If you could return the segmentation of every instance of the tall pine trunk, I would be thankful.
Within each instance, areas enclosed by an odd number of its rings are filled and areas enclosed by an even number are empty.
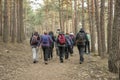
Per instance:
[[[3,35],[3,42],[6,42],[4,43],[8,42],[8,36],[9,38],[8,34],[9,36],[8,31],[8,0],[4,0],[4,22]]]
[[[95,18],[95,13],[94,4],[94,0],[92,0],[91,3],[91,8],[92,6],[91,12],[92,10],[91,15],[91,27],[90,31],[91,35],[91,52],[95,52],[96,50],[95,49],[96,37],[96,32],[95,34],[96,31],[94,22]]]
[[[21,38],[20,27],[20,5],[19,4],[20,0],[17,0],[17,42],[20,43],[21,42]]]
[[[13,1],[12,4],[12,16],[11,20],[12,18],[12,24],[11,22],[12,26],[11,24],[12,28],[12,42],[15,42],[15,38],[16,30],[15,26],[16,26],[15,13],[15,0],[11,0]]]
[[[113,18],[113,0],[109,0],[108,3],[109,4],[108,9],[108,19],[107,32],[107,53],[109,54],[112,47],[112,42],[111,44],[112,40],[112,32]]]
[[[105,0],[101,0],[101,5],[100,18],[100,24],[101,38],[101,43],[102,41],[101,45],[102,43],[102,48],[101,57],[103,58],[106,52],[106,48],[105,35],[105,18],[104,20],[105,16],[104,13],[105,15],[105,9],[104,11],[105,7]]]
[[[24,31],[23,18],[23,0],[20,0],[19,5],[20,5],[19,9],[20,8],[19,10],[20,14],[20,40],[22,43],[25,38]]]
[[[112,31],[112,48],[109,54],[109,58],[108,63],[109,71],[116,73],[118,72],[120,63],[120,53],[119,55],[120,51],[120,44],[119,46],[120,42],[120,35],[119,37],[120,33],[120,14],[119,16],[120,10],[120,0],[116,0],[115,8],[114,19]]]
[[[61,0],[59,0],[59,16],[60,28],[62,31],[62,18],[61,7]]]
[[[1,16],[0,21],[0,36],[2,36],[2,0],[0,0],[0,18]]]
[[[84,12],[84,0],[82,0],[82,28],[86,29],[85,28],[85,22],[84,17],[85,19],[84,15],[85,17]]]
[[[100,24],[99,13],[98,4],[98,0],[94,0],[95,2],[95,15],[96,21],[97,33],[97,37],[98,49],[98,53],[100,57],[101,55],[102,47],[101,42],[102,44],[101,39],[101,35],[100,28]]]
[[[74,29],[76,35],[77,33],[77,4],[76,0],[74,0],[74,27],[75,31]]]
[[[88,17],[89,21],[89,30],[91,37],[91,52],[95,52],[95,41],[96,43],[95,36],[95,28],[93,24],[93,22],[94,16],[93,18],[94,14],[93,11],[94,13],[93,9],[90,9],[90,1],[88,0],[87,1],[88,5],[87,3],[88,7],[88,11],[89,19]],[[93,6],[94,4],[91,5]],[[92,2],[91,1],[91,3],[92,3]],[[93,7],[92,7],[92,8],[93,8]]]

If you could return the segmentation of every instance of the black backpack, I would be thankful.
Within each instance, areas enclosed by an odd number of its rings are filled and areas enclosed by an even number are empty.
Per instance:
[[[85,41],[85,34],[80,32],[79,31],[78,36],[77,43],[79,43],[83,44]]]

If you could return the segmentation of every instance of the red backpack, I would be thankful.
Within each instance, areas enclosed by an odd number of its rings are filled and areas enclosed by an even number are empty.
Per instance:
[[[66,37],[62,34],[61,33],[58,37],[58,40],[61,45],[64,45],[66,41],[65,38]]]

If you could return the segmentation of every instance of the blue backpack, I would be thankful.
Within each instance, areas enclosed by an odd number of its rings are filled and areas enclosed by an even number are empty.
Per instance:
[[[49,37],[47,35],[43,35],[42,38],[42,43],[44,44],[48,44],[49,42]]]

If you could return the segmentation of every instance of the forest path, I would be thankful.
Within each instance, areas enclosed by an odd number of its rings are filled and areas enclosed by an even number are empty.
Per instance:
[[[100,66],[95,63],[100,63],[101,60],[100,57],[97,57],[93,58],[93,56],[89,55],[84,55],[85,59],[85,62],[83,64],[79,64],[79,56],[77,48],[74,48],[74,55],[69,58],[68,60],[64,60],[64,63],[60,63],[59,58],[60,57],[56,56],[55,51],[54,49],[54,58],[48,62],[48,65],[45,65],[43,60],[43,56],[42,59],[39,59],[39,62],[35,64],[34,65],[31,61],[31,63],[24,73],[23,73],[20,75],[18,75],[16,80],[95,80],[93,79],[98,80],[104,80],[108,79],[101,76],[106,76],[105,74],[101,74],[103,73],[102,70],[103,68],[107,68],[105,67],[98,67]],[[42,50],[40,50],[39,52],[41,55],[42,51],[41,53]]]
[[[5,46],[5,49],[4,46],[0,46],[1,47],[0,50],[1,54],[0,55],[0,80],[116,80],[116,79],[115,75],[114,75],[109,72],[108,71],[107,63],[107,59],[102,59],[98,56],[93,56],[93,53],[90,55],[85,54],[84,57],[85,57],[85,61],[83,64],[79,64],[79,56],[78,51],[76,47],[74,48],[74,52],[73,56],[69,56],[71,57],[67,60],[64,60],[64,63],[60,63],[58,55],[57,57],[54,49],[54,58],[48,62],[48,65],[45,65],[43,60],[43,56],[41,59],[41,57],[39,58],[39,62],[35,64],[32,63],[32,54],[30,46],[29,47],[25,45],[25,46],[19,44],[19,47],[18,45],[14,45],[14,47],[9,45]],[[9,53],[5,53],[4,50],[6,50],[7,48],[10,52]],[[39,56],[42,56],[41,55],[41,49],[39,52]]]

